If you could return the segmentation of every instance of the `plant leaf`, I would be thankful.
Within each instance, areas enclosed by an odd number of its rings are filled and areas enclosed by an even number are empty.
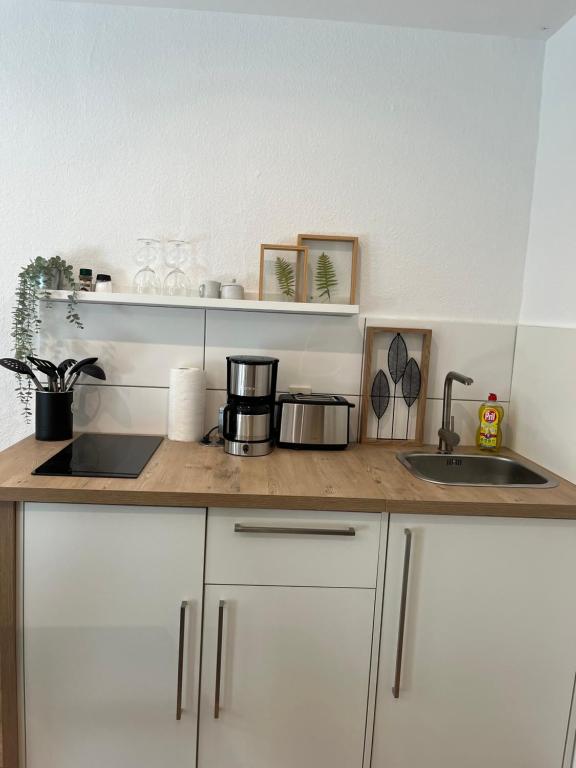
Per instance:
[[[391,343],[388,353],[388,366],[391,378],[395,385],[398,383],[403,376],[407,365],[408,357],[407,348],[404,340],[401,334],[397,333]]]
[[[315,276],[316,287],[320,298],[326,297],[329,303],[331,299],[331,292],[338,284],[335,268],[328,254],[323,252],[318,258]]]
[[[387,376],[381,368],[375,376],[371,390],[371,399],[372,407],[377,418],[381,419],[388,407],[390,399],[390,388]]]
[[[278,256],[275,262],[275,270],[276,278],[282,294],[292,298],[295,294],[295,273],[292,264],[282,257]]]
[[[409,409],[415,403],[419,396],[421,388],[421,373],[418,364],[414,358],[410,358],[406,366],[402,382],[402,395]]]

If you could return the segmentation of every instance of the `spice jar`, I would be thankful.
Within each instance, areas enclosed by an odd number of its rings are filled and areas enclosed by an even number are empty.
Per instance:
[[[112,283],[110,274],[99,273],[96,277],[95,290],[97,292],[112,292]]]
[[[92,269],[82,268],[79,271],[79,291],[91,292],[93,290],[92,279]]]

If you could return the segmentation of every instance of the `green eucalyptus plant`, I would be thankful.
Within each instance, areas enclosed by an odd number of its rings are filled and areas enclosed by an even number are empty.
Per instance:
[[[47,299],[49,305],[50,289],[57,289],[60,285],[71,288],[67,307],[66,320],[80,329],[84,328],[77,310],[77,294],[74,286],[73,267],[69,265],[59,256],[54,256],[48,259],[40,257],[31,260],[19,273],[15,295],[15,304],[12,314],[12,333],[14,357],[20,360],[25,360],[27,356],[34,354],[35,340],[41,324],[39,305],[40,299]],[[32,392],[30,381],[17,374],[17,395],[22,405],[24,415],[28,423],[31,415],[30,401]]]

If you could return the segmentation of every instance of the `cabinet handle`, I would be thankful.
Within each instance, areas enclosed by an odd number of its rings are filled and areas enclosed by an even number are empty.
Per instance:
[[[189,601],[182,601],[180,609],[179,630],[179,645],[178,664],[177,693],[176,720],[181,720],[182,712],[182,696],[183,674],[184,659],[185,639],[185,626],[186,610],[189,604]]]
[[[356,536],[356,531],[354,527],[332,528],[289,527],[264,526],[256,525],[248,525],[237,523],[234,526],[234,532],[239,533],[272,534],[305,535],[321,535],[344,536]]]
[[[403,573],[399,621],[397,645],[394,686],[392,690],[394,698],[398,699],[400,695],[400,691],[404,637],[407,601],[407,597],[410,566],[412,535],[411,530],[405,528],[405,543]]]
[[[225,601],[219,600],[218,617],[217,644],[216,669],[215,688],[214,711],[214,719],[219,719],[220,709],[221,668],[222,662],[222,652],[223,630],[224,615]]]

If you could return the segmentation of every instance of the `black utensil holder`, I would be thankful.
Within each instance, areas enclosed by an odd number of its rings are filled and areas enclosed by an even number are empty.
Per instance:
[[[37,440],[46,441],[58,441],[73,438],[73,415],[72,411],[73,391],[61,392],[46,392],[36,391],[35,436]]]

